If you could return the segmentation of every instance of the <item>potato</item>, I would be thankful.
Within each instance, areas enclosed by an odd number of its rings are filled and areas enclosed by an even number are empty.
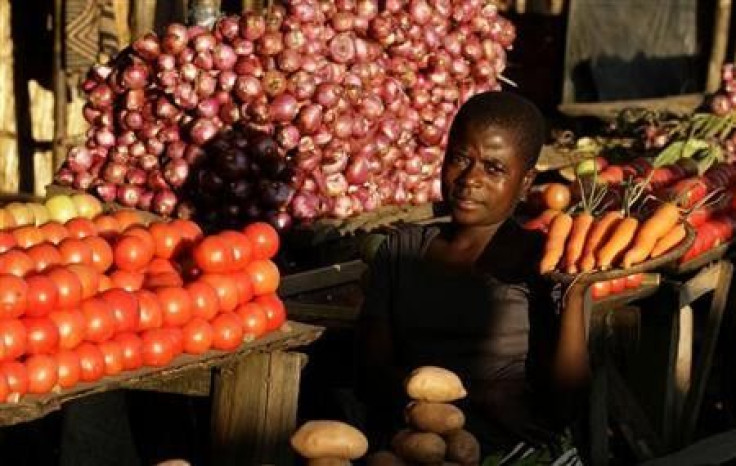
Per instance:
[[[433,432],[442,435],[457,430],[462,429],[465,423],[465,415],[460,409],[453,405],[444,403],[422,402],[415,402],[409,404],[406,409],[405,414],[406,422],[418,431]]]
[[[380,451],[370,455],[367,459],[366,466],[406,466],[406,463],[400,458],[394,454],[388,451]]]
[[[421,463],[440,463],[444,460],[446,451],[446,445],[444,440],[438,434],[427,432],[414,432],[405,430],[398,433],[392,441],[392,448],[396,454],[406,461]]]
[[[307,422],[298,429],[291,438],[291,444],[294,450],[306,459],[321,458],[333,458],[350,460],[360,458],[367,452],[368,444],[366,437],[357,429],[345,423],[334,421],[319,420]]]
[[[315,459],[309,459],[306,466],[351,466],[352,463],[348,460],[339,458],[319,458]]]
[[[453,461],[463,464],[478,464],[480,461],[480,447],[479,443],[473,434],[465,430],[459,430],[449,434],[444,437],[447,445],[447,459]]]
[[[467,393],[463,386],[461,381],[457,375],[450,371],[439,367],[429,366],[425,366],[415,370],[410,374],[405,383],[406,391],[409,397],[415,400],[444,403],[451,402],[465,397]]]

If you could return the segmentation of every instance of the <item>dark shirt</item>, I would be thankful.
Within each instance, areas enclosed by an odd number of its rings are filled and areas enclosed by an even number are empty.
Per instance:
[[[440,226],[406,226],[388,236],[377,252],[373,263],[361,318],[365,320],[375,319],[387,322],[390,327],[395,352],[394,362],[404,374],[421,365],[441,366],[459,374],[469,393],[468,399],[462,403],[470,422],[494,437],[491,442],[512,444],[520,439],[536,442],[549,441],[552,425],[547,407],[551,401],[547,395],[547,361],[556,342],[559,306],[553,295],[551,286],[537,274],[537,265],[542,253],[543,237],[523,229],[510,219],[501,226],[489,245],[485,256],[492,259],[479,271],[459,271],[431,263],[424,258],[431,241],[442,231]]]

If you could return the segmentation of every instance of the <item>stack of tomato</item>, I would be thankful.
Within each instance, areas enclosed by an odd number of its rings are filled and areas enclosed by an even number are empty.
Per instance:
[[[24,394],[41,394],[147,366],[165,366],[182,353],[201,354],[209,350],[233,351],[243,343],[279,328],[285,320],[285,308],[275,293],[279,283],[279,270],[270,260],[278,251],[279,239],[274,229],[265,223],[251,224],[242,231],[228,231],[205,237],[195,223],[183,220],[145,225],[136,212],[121,211],[114,214],[98,216],[93,220],[81,218],[0,232],[0,400],[16,400]]]
[[[604,281],[595,282],[591,287],[592,298],[596,300],[613,295],[621,294],[629,290],[633,290],[639,288],[643,282],[644,276],[641,272],[623,277],[615,279]]]

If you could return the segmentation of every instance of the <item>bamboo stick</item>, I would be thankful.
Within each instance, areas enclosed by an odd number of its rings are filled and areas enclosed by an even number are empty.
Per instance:
[[[13,47],[11,27],[11,9],[10,0],[0,0],[0,88],[8,90],[0,101],[0,130],[5,134],[0,134],[0,192],[9,193],[16,193],[19,187],[18,180],[18,157],[16,139],[15,135],[17,129],[15,117],[15,96],[13,92],[13,68],[14,64],[13,55]]]
[[[52,65],[54,97],[53,120],[53,150],[52,169],[55,171],[63,162],[65,155],[65,150],[64,145],[58,142],[66,138],[67,134],[66,118],[67,114],[66,106],[67,102],[66,77],[63,69],[62,44],[64,27],[63,22],[63,0],[54,0],[54,39]]]
[[[145,33],[153,30],[154,26],[156,7],[156,0],[134,0],[132,8],[132,20],[131,37],[134,39],[139,37]]]
[[[714,92],[718,89],[721,79],[721,68],[726,57],[726,51],[728,43],[729,27],[732,5],[732,0],[718,0],[716,7],[713,35],[713,44],[708,68],[708,72],[706,84],[706,92]]]
[[[29,90],[30,112],[33,140],[38,142],[49,141],[54,137],[56,129],[55,121],[49,120],[46,116],[56,111],[55,93],[45,89],[34,80],[28,82]],[[54,155],[58,148],[64,158],[66,153],[66,147],[61,140],[56,139],[51,150],[41,144],[36,145],[33,155],[34,183],[33,191],[36,196],[44,196],[47,184],[50,184],[57,167]]]

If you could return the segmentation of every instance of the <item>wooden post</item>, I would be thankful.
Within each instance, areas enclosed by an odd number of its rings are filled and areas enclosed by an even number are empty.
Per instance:
[[[134,0],[132,8],[132,23],[131,40],[134,40],[145,33],[154,29],[155,14],[156,6],[156,0]]]
[[[721,68],[725,60],[729,34],[729,27],[732,5],[732,0],[718,0],[716,7],[713,34],[713,44],[709,61],[706,88],[706,92],[713,92],[718,89],[721,79]]]
[[[62,44],[64,27],[63,14],[63,0],[54,0],[54,38],[52,64],[54,99],[54,117],[52,169],[55,172],[64,161],[66,149],[65,143],[67,135],[67,86],[65,73],[63,67],[63,49]]]
[[[289,440],[296,427],[298,395],[301,370],[306,361],[306,356],[298,353],[276,352],[252,354],[238,362],[217,372],[215,376],[212,403],[212,429],[213,465],[289,465],[294,462]]]

